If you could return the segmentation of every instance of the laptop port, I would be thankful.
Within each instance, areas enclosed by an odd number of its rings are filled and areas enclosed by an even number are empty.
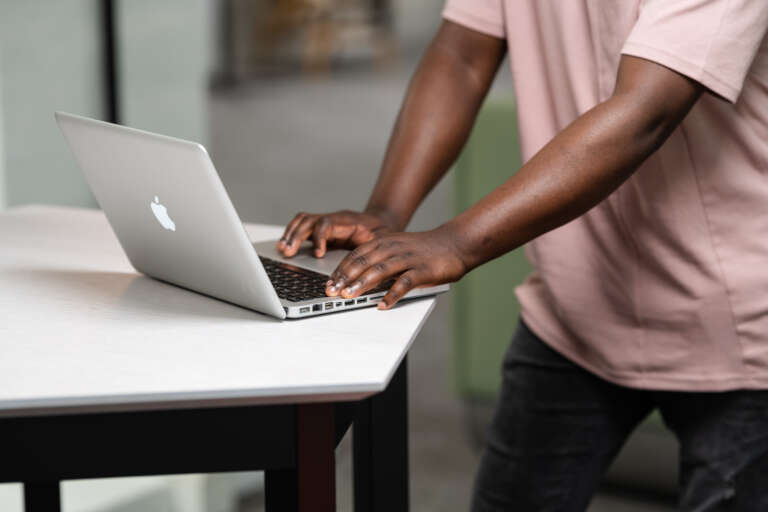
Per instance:
[[[346,300],[344,303],[345,306],[353,305],[355,301],[354,302],[354,299],[350,300]]]
[[[322,311],[322,304],[314,304],[312,307],[313,312]]]
[[[357,304],[359,304],[367,302],[368,299],[366,298],[358,298],[356,301]]]
[[[302,314],[309,313],[311,308],[308,306],[304,307],[301,307],[299,311],[301,315]]]
[[[329,310],[333,308],[333,302],[329,302],[325,303],[325,310]]]
[[[337,308],[342,306],[342,302],[336,302],[335,307],[337,307]]]

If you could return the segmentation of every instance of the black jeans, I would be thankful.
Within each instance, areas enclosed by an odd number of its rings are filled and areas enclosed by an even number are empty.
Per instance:
[[[665,422],[680,441],[681,476],[680,509],[687,512],[722,511],[768,511],[768,391],[700,392],[661,392],[630,389],[607,382],[574,364],[546,345],[521,322],[503,363],[503,386],[476,482],[472,507],[473,512],[517,511],[528,512],[585,510],[603,474],[632,430],[657,406]]]

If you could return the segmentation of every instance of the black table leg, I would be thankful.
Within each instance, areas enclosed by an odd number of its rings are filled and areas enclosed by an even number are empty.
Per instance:
[[[298,484],[297,469],[265,470],[265,510],[268,512],[298,512]]]
[[[354,490],[354,508],[356,512],[369,512],[390,511],[407,512],[409,508],[408,443],[407,406],[407,363],[404,358],[385,391],[360,402],[353,426]]]
[[[24,500],[25,512],[60,512],[60,489],[58,480],[49,482],[24,482]]]
[[[334,404],[330,403],[318,403],[297,405],[297,435],[296,439],[297,457],[295,468],[279,470],[267,470],[265,476],[265,507],[268,512],[332,512],[336,510],[335,487],[335,450],[336,442],[335,419],[336,412]]]
[[[299,511],[304,512],[334,512],[336,508],[335,485],[335,409],[333,403],[318,403],[298,405],[297,416],[298,423],[297,436]]]

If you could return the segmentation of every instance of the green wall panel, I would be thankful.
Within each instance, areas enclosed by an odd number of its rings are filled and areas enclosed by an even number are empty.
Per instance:
[[[457,382],[459,391],[464,397],[481,398],[493,398],[500,383],[500,364],[515,328],[519,313],[519,306],[514,296],[514,288],[532,271],[522,252],[518,249],[473,271],[455,286],[454,294],[455,314],[455,341]],[[513,98],[490,98],[481,110],[469,141],[457,163],[455,171],[455,199],[456,213],[463,211],[509,178],[521,165],[515,109]]]

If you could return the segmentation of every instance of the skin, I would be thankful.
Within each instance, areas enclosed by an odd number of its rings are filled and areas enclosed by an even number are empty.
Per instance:
[[[628,56],[621,58],[613,95],[573,121],[502,185],[454,219],[430,231],[408,233],[402,232],[419,204],[449,168],[466,141],[478,111],[505,54],[506,42],[445,21],[425,54],[413,78],[394,129],[376,186],[364,212],[339,212],[328,214],[299,214],[288,226],[277,248],[287,256],[295,255],[301,242],[311,237],[317,258],[324,255],[328,244],[354,248],[333,273],[325,291],[329,296],[356,297],[390,279],[396,280],[378,307],[388,310],[412,288],[455,282],[472,269],[578,217],[607,197],[662,145],[700,97],[703,89],[698,83],[656,63]]]

